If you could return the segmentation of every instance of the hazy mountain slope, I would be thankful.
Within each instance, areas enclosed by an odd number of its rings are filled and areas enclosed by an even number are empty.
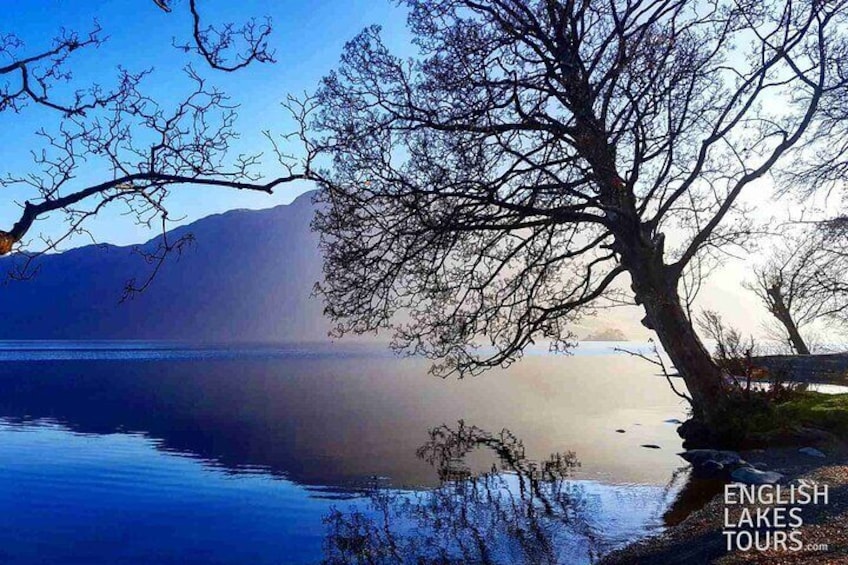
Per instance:
[[[313,209],[311,194],[305,194],[290,204],[260,211],[237,210],[209,217],[171,231],[173,239],[190,231],[197,242],[178,259],[168,260],[149,290],[120,305],[119,300],[127,279],[142,276],[149,267],[130,247],[90,246],[42,258],[37,276],[29,281],[13,281],[0,288],[0,339],[166,339],[212,341],[325,340],[327,324],[322,320],[320,301],[310,297],[313,283],[320,278],[321,264],[317,249],[317,236],[308,229]],[[156,249],[157,238],[144,245],[149,249]]]

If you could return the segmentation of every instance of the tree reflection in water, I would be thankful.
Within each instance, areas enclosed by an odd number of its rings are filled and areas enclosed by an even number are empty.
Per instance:
[[[325,564],[351,563],[414,563],[418,564],[491,563],[559,564],[596,559],[598,546],[589,525],[595,502],[577,483],[567,480],[574,468],[580,465],[573,452],[558,453],[541,462],[527,460],[523,443],[507,430],[492,434],[460,421],[456,427],[442,426],[429,431],[430,439],[416,453],[437,470],[442,485],[431,491],[414,493],[393,491],[378,483],[372,487],[368,509],[345,512],[335,509],[324,519],[329,529],[325,545]],[[478,460],[482,450],[496,457],[496,462],[483,472],[474,472],[469,460]]]

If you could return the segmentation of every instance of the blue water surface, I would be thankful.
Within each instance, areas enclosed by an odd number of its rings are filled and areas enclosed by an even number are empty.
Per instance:
[[[507,538],[523,517],[482,505],[473,492],[494,485],[512,507],[541,507],[545,500],[523,498],[521,480],[541,481],[543,491],[560,503],[564,514],[541,516],[556,563],[583,563],[614,547],[662,529],[682,489],[693,487],[675,454],[680,441],[666,419],[685,416],[685,408],[648,365],[635,365],[631,357],[611,354],[610,345],[596,345],[573,357],[534,354],[513,368],[470,380],[441,380],[428,375],[426,361],[397,359],[381,348],[259,344],[231,346],[143,342],[0,342],[0,563],[293,563],[346,562],[363,547],[387,543],[378,530],[350,536],[351,528],[393,517],[388,529],[409,563],[445,541],[450,551],[462,551],[432,532],[447,523],[428,514],[456,505],[446,516],[448,522],[461,512],[478,518],[460,526],[490,532],[496,562],[514,562],[522,545]],[[541,462],[571,451],[568,470],[554,477]],[[521,455],[508,465],[498,458],[505,448]],[[448,446],[463,453],[435,462]],[[641,448],[644,443],[660,444],[660,451]]]

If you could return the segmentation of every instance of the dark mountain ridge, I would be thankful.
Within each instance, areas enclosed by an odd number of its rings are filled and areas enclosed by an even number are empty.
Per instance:
[[[178,256],[169,257],[148,289],[121,303],[121,297],[128,279],[144,280],[151,268],[132,246],[91,245],[39,258],[37,276],[25,281],[11,281],[0,289],[0,339],[123,339],[209,341],[325,341],[328,324],[322,319],[320,300],[311,296],[313,285],[322,276],[316,236],[309,227],[314,210],[311,193],[305,193],[289,204],[263,210],[235,210],[211,216],[169,231],[170,242],[191,232],[196,241]],[[161,235],[140,246],[152,253],[161,241]]]

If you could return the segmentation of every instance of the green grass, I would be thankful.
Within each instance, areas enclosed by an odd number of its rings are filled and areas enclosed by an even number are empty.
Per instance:
[[[827,394],[812,392],[796,392],[788,400],[774,406],[774,412],[773,417],[777,424],[806,426],[823,430],[833,433],[842,439],[848,438],[848,394]]]
[[[741,396],[731,400],[726,404],[710,430],[718,444],[738,448],[817,443],[823,438],[816,431],[828,432],[823,435],[831,439],[848,440],[848,394],[831,395],[819,393],[794,391],[787,393],[778,401],[763,395]]]

